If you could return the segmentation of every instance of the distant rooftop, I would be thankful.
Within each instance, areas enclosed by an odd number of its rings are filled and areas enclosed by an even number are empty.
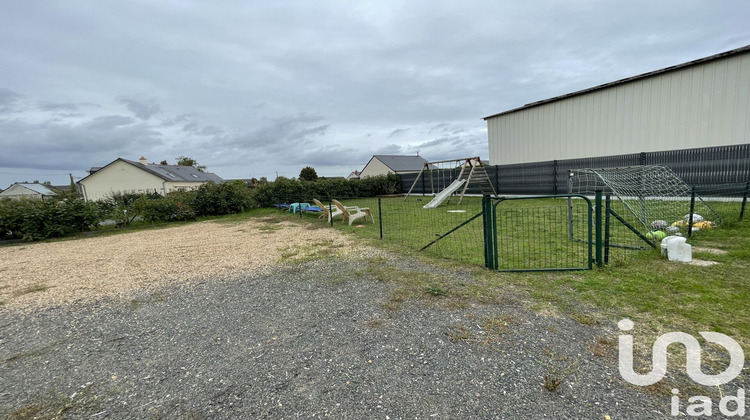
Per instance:
[[[420,171],[428,161],[422,157],[417,155],[374,155],[373,158],[376,158],[395,172],[412,171]]]
[[[12,185],[17,185],[21,186],[38,193],[42,195],[56,195],[56,193],[48,187],[42,184],[34,183],[16,183]]]

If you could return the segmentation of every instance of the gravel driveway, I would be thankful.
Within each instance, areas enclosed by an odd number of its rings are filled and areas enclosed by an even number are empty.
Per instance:
[[[617,339],[611,329],[581,325],[565,317],[537,314],[524,299],[511,296],[495,303],[442,305],[439,298],[407,299],[394,308],[394,285],[363,267],[377,263],[379,269],[439,277],[444,275],[466,284],[477,281],[470,273],[443,268],[391,254],[375,258],[367,251],[294,261],[277,261],[272,265],[221,276],[168,282],[155,287],[130,288],[124,292],[36,307],[0,305],[0,413],[9,418],[187,418],[370,418],[391,419],[522,418],[643,419],[668,417],[669,396],[653,396],[622,382],[611,354],[594,355],[592,350],[603,335]],[[551,391],[543,386],[545,375],[550,383],[559,378],[559,387]]]

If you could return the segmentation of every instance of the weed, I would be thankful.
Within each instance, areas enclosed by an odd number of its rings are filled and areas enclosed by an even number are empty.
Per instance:
[[[39,349],[25,351],[17,353],[3,360],[3,362],[8,363],[14,362],[22,359],[39,356],[43,355],[51,351],[54,347],[54,345],[49,345]]]
[[[36,285],[31,285],[24,288],[20,290],[14,291],[11,296],[15,298],[17,297],[32,293],[43,292],[51,288],[52,287],[41,284],[34,284]]]
[[[516,322],[514,318],[507,314],[499,314],[492,316],[480,318],[476,324],[476,331],[467,325],[461,324],[449,326],[446,334],[451,341],[470,343],[487,348],[491,348],[500,342],[503,334],[507,333],[509,325]],[[477,318],[469,314],[468,318],[473,319]]]
[[[81,387],[81,389],[70,396],[60,395],[41,397],[39,402],[33,403],[26,405],[7,413],[8,420],[17,420],[38,419],[47,420],[74,417],[79,417],[86,413],[88,417],[92,414],[100,407],[101,397],[94,394],[92,386],[89,384]]]
[[[552,375],[545,375],[544,378],[544,382],[542,385],[547,391],[551,392],[555,392],[559,387],[562,382],[562,380]]]
[[[147,304],[157,302],[163,302],[167,300],[165,295],[161,292],[156,292],[144,298],[132,299],[129,303],[129,308],[134,311],[142,307]]]
[[[598,323],[597,319],[590,315],[581,313],[577,311],[571,311],[570,315],[572,319],[580,324],[590,326],[597,325]]]
[[[558,389],[559,385],[568,377],[574,374],[578,371],[579,361],[572,361],[567,355],[558,355],[551,347],[547,347],[544,351],[545,359],[541,362],[545,367],[548,373],[548,374],[544,376],[544,382],[542,386],[549,391],[552,392]]]
[[[468,343],[474,341],[474,334],[472,330],[468,326],[464,325],[453,325],[448,327],[448,331],[445,333],[451,341],[456,342],[464,342]]]
[[[262,233],[272,233],[276,231],[280,230],[283,228],[280,226],[275,226],[273,225],[269,226],[265,225],[258,228],[258,230]]]
[[[426,290],[430,295],[438,297],[448,295],[448,290],[449,289],[436,286],[428,286]]]
[[[371,328],[378,329],[382,329],[384,326],[384,322],[382,319],[375,317],[365,322],[365,325]]]
[[[605,357],[609,355],[613,355],[614,350],[616,341],[605,337],[598,337],[596,341],[587,343],[587,348],[592,355],[599,357]]]

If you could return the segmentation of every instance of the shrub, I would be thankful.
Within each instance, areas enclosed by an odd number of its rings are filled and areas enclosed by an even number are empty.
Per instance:
[[[208,183],[201,185],[198,189],[194,190],[195,195],[192,203],[192,207],[196,215],[200,216],[209,215],[222,215],[226,214],[239,213],[253,206],[254,202],[252,193],[249,187],[242,181],[233,181],[218,184]]]
[[[89,230],[92,226],[96,226],[102,219],[102,213],[96,204],[86,202],[79,198],[68,198],[56,201],[18,200],[19,201],[4,200],[0,201],[0,239],[21,238],[28,241],[57,237],[67,236],[72,234]]]
[[[320,180],[313,182],[296,180],[280,177],[271,183],[259,185],[255,191],[255,201],[262,206],[269,206],[283,203],[300,198],[318,198],[322,199],[335,198],[374,197],[380,195],[396,194],[403,192],[400,178],[394,174],[385,175],[351,180],[336,179],[330,180]]]
[[[133,212],[147,221],[153,222],[162,221],[183,221],[195,219],[195,212],[189,207],[178,201],[172,197],[161,197],[155,198],[142,197],[137,199],[132,206]]]

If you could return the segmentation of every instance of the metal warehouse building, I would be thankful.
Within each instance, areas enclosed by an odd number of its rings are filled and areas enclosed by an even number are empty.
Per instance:
[[[500,165],[650,152],[745,144],[750,143],[750,45],[744,47],[674,66],[530,104],[484,118],[488,126],[490,165]]]

